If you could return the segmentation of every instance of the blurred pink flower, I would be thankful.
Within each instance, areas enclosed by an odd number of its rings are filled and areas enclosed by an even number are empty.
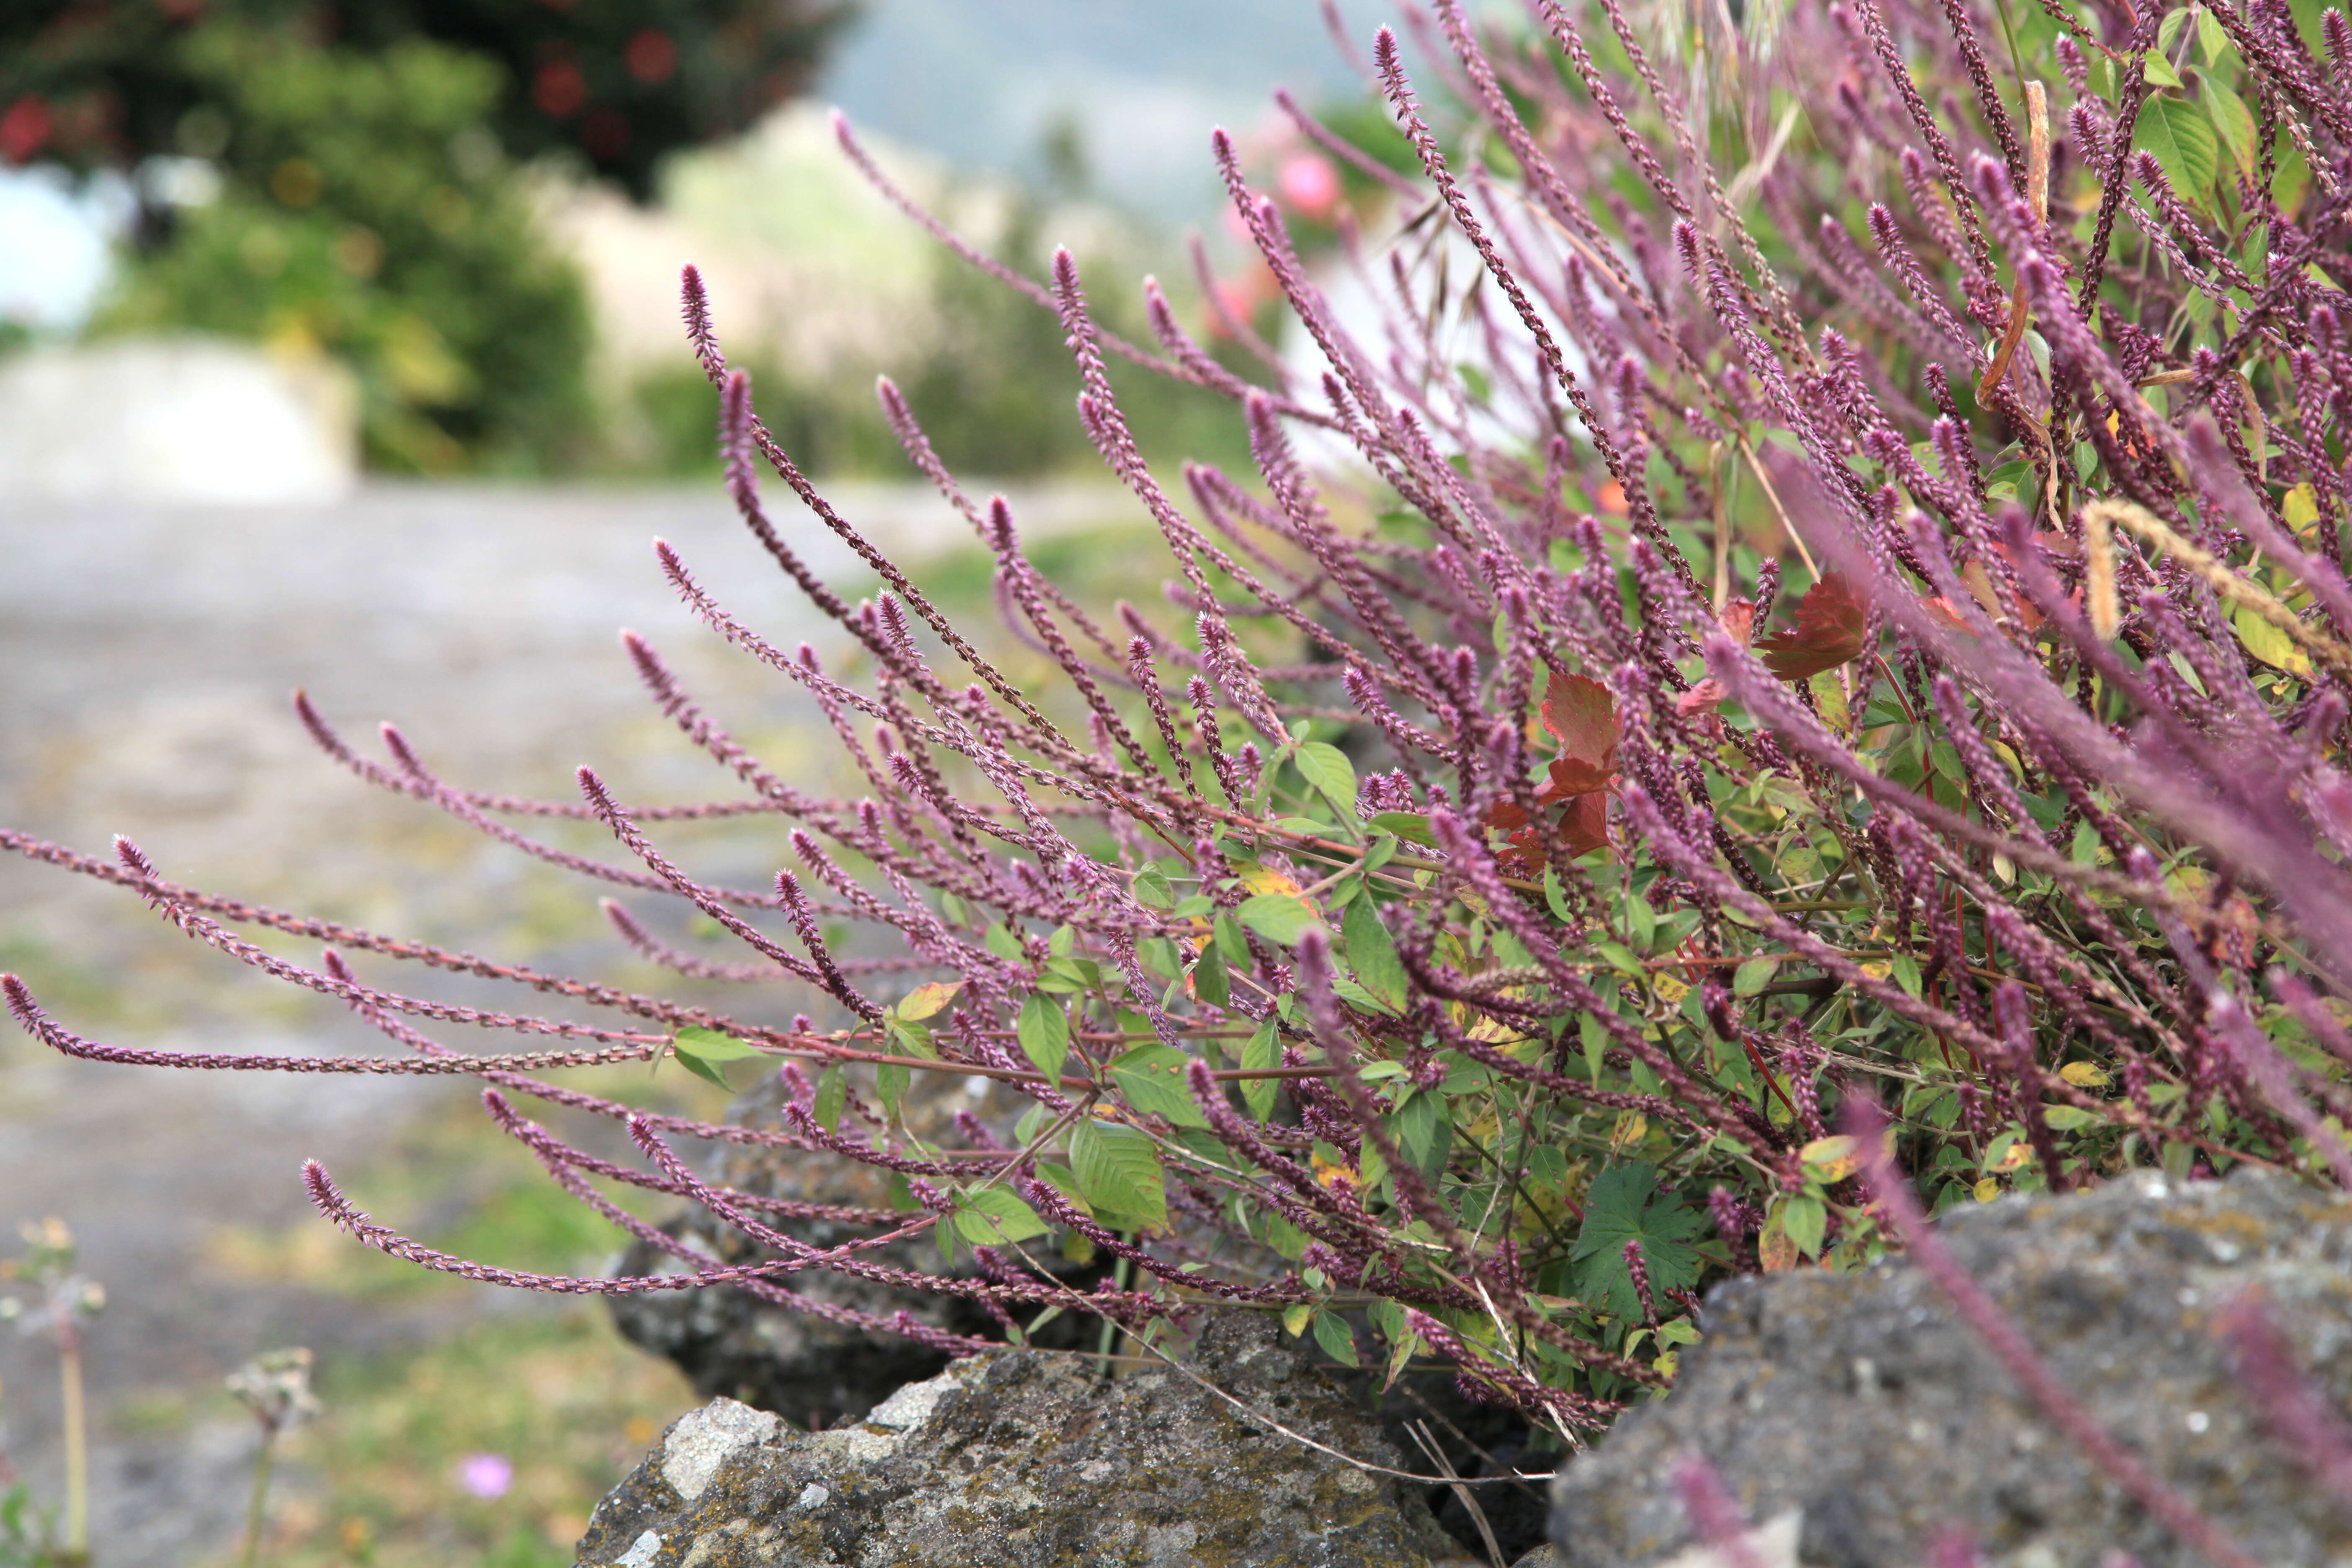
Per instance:
[[[475,1497],[486,1500],[500,1497],[509,1489],[513,1479],[513,1467],[508,1457],[494,1453],[477,1453],[467,1457],[457,1466],[457,1478],[460,1486]]]
[[[1318,221],[1327,218],[1340,201],[1341,186],[1338,173],[1331,162],[1318,153],[1302,153],[1285,157],[1277,170],[1276,184],[1283,197],[1302,215]]]

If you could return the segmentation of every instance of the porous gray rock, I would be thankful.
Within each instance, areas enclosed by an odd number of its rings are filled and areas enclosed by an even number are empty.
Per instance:
[[[1680,1382],[1668,1398],[1629,1414],[1594,1450],[1567,1461],[1554,1481],[1553,1536],[1564,1568],[1649,1568],[1688,1551],[1692,1538],[1669,1476],[1676,1459],[1695,1449],[1713,1464],[1750,1521],[1794,1529],[1794,1561],[1824,1568],[1915,1568],[1941,1531],[1965,1532],[1991,1568],[2092,1568],[2121,1551],[2147,1568],[2184,1568],[2201,1561],[2076,1451],[1955,1314],[1943,1292],[1910,1264],[1898,1259],[1858,1274],[1797,1273],[1727,1281],[1706,1300],[1703,1342],[1685,1354]],[[2341,1411],[2352,1398],[2352,1201],[2255,1170],[2220,1183],[2173,1184],[2144,1173],[2070,1197],[2014,1197],[1953,1214],[1939,1227],[1948,1248],[2025,1332],[2057,1376],[2101,1424],[2260,1563],[2352,1566],[2352,1500],[2325,1495],[2295,1451],[2264,1423],[2215,1328],[2222,1310],[2258,1289],[2313,1387]]]
[[[1367,1472],[1259,1425],[1180,1372],[1157,1368],[1099,1382],[1084,1358],[1011,1351],[956,1361],[936,1378],[903,1387],[857,1422],[810,1434],[723,1398],[686,1415],[597,1510],[577,1552],[580,1568],[1056,1568],[1075,1563],[1110,1568],[1412,1568],[1458,1562],[1457,1551],[1433,1521],[1418,1487]],[[1376,1464],[1399,1467],[1379,1430],[1259,1314],[1233,1312],[1211,1318],[1194,1351],[1198,1373],[1289,1429]]]

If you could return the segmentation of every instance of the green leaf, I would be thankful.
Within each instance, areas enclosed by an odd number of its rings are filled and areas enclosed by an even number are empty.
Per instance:
[[[1162,1229],[1167,1222],[1163,1173],[1157,1151],[1148,1136],[1135,1128],[1090,1117],[1078,1120],[1070,1135],[1071,1169],[1080,1194],[1096,1208],[1132,1222],[1136,1229]]]
[[[1372,828],[1425,847],[1434,847],[1434,838],[1426,815],[1401,812],[1381,812],[1371,817],[1369,824]]]
[[[1241,1068],[1245,1070],[1266,1070],[1280,1067],[1278,1035],[1276,1022],[1269,1017],[1244,1046],[1241,1055]],[[1278,1091],[1278,1080],[1271,1079],[1240,1079],[1243,1100],[1255,1119],[1264,1122],[1272,1113]]]
[[[1823,1245],[1828,1214],[1822,1201],[1808,1193],[1788,1194],[1781,1201],[1779,1217],[1781,1229],[1806,1257],[1818,1257]]]
[[[2167,59],[2158,54],[2151,53],[2145,58],[2143,69],[2144,79],[2149,83],[2158,87],[2179,88],[2184,85],[2181,79]]]
[[[1350,977],[1342,974],[1334,976],[1332,985],[1334,994],[1341,1000],[1364,1012],[1379,1015],[1397,1016],[1402,1009],[1376,996]]]
[[[2199,42],[2200,50],[2209,65],[2218,64],[2223,53],[2233,46],[2224,27],[2210,9],[2200,7],[2198,14]]]
[[[1071,956],[1075,949],[1076,934],[1074,928],[1066,924],[1056,928],[1048,940],[1049,957],[1066,960]]]
[[[983,934],[983,946],[992,954],[1010,963],[1021,963],[1026,958],[1019,938],[1009,929],[1001,925],[991,925]]]
[[[1347,755],[1337,747],[1325,742],[1310,742],[1301,744],[1292,759],[1293,765],[1309,785],[1329,801],[1343,821],[1354,821],[1358,807],[1358,781],[1353,766]]]
[[[1202,1003],[1220,1007],[1227,1006],[1230,1002],[1230,977],[1225,960],[1218,945],[1213,940],[1204,946],[1192,971],[1195,994]]]
[[[1044,1236],[1050,1227],[1025,1203],[1002,1185],[955,1196],[954,1229],[963,1239],[978,1246],[1000,1246]]]
[[[1693,1242],[1709,1227],[1708,1217],[1686,1205],[1677,1194],[1657,1192],[1657,1167],[1638,1162],[1612,1167],[1593,1180],[1585,1195],[1585,1217],[1570,1257],[1576,1265],[1576,1292],[1594,1310],[1628,1321],[1641,1317],[1640,1304],[1622,1255],[1626,1241],[1639,1241],[1654,1300],[1696,1283],[1702,1261]]]
[[[925,1024],[907,1022],[898,1018],[885,1016],[886,1033],[888,1042],[897,1048],[896,1054],[934,1060],[939,1059],[929,1028]]]
[[[1778,965],[1777,960],[1769,959],[1751,959],[1739,964],[1734,973],[1732,988],[1735,996],[1750,997],[1760,994],[1770,982]]]
[[[2159,25],[2157,41],[2157,53],[2168,56],[2171,53],[2184,26],[2189,20],[2189,10],[2185,6],[2173,8],[2164,16]]]
[[[1543,868],[1542,884],[1548,908],[1555,919],[1565,924],[1573,924],[1573,911],[1567,900],[1566,891],[1555,868],[1547,862]]]
[[[753,1047],[723,1033],[690,1025],[677,1029],[673,1039],[673,1053],[682,1068],[731,1093],[732,1087],[719,1064],[761,1054]]]
[[[1369,898],[1353,900],[1345,912],[1343,929],[1347,960],[1359,984],[1391,1011],[1402,1011],[1407,996],[1407,976],[1391,938]]]
[[[1110,1064],[1109,1071],[1129,1108],[1136,1112],[1160,1116],[1177,1126],[1207,1127],[1209,1122],[1193,1098],[1183,1076],[1191,1058],[1181,1050],[1157,1044],[1139,1047],[1122,1055]]]
[[[2134,134],[2137,146],[2153,153],[2178,195],[2189,203],[2203,205],[2215,181],[2218,164],[2217,145],[2211,123],[2204,114],[2180,99],[2156,95],[2143,104]]]
[[[1247,970],[1254,962],[1246,938],[1241,927],[1231,915],[1221,913],[1214,919],[1213,938],[1217,949],[1228,965],[1234,969]]]
[[[948,1005],[963,986],[963,981],[929,983],[916,988],[900,1000],[891,1010],[892,1016],[900,1020],[920,1020],[935,1016]]]
[[[760,1054],[754,1047],[722,1033],[701,1026],[689,1026],[677,1028],[672,1043],[681,1058],[694,1058],[708,1061],[725,1061],[740,1059]]]
[[[1242,903],[1235,911],[1238,919],[1249,931],[1269,942],[1285,946],[1295,945],[1303,935],[1319,923],[1310,907],[1303,900],[1288,894],[1266,893],[1254,896]]]
[[[2254,120],[2240,97],[2209,74],[2203,79],[2200,96],[2221,149],[2227,153],[2240,174],[2251,177],[2256,170],[2257,135]]]
[[[1025,1055],[1049,1079],[1058,1079],[1068,1053],[1070,1028],[1065,1007],[1045,996],[1033,994],[1024,1000],[1016,1021],[1016,1037]]]
[[[1298,1302],[1285,1310],[1282,1321],[1286,1332],[1293,1337],[1298,1336],[1306,1328],[1308,1321],[1317,1311],[1312,1302]]]
[[[1183,972],[1183,954],[1171,939],[1160,936],[1147,936],[1136,941],[1137,954],[1147,970],[1163,981],[1180,979]]]
[[[836,1062],[827,1066],[821,1074],[814,1100],[814,1114],[818,1123],[829,1132],[836,1131],[845,1108],[846,1094],[845,1075],[841,1065]]]
[[[887,1062],[877,1065],[877,1088],[886,1113],[895,1119],[904,1094],[911,1082],[910,1068]]]
[[[730,1092],[733,1087],[719,1066],[688,1054],[677,1053],[677,1058],[681,1068],[692,1074]]]
[[[1898,953],[1891,962],[1891,972],[1897,984],[1909,994],[1915,997],[1921,995],[1923,988],[1923,979],[1916,960],[1910,953]]]
[[[1314,1315],[1313,1325],[1317,1343],[1334,1360],[1351,1369],[1360,1365],[1353,1328],[1336,1313],[1322,1311]]]
[[[1137,873],[1133,880],[1134,892],[1139,901],[1151,908],[1163,910],[1171,908],[1176,902],[1172,888],[1157,865],[1148,865]]]

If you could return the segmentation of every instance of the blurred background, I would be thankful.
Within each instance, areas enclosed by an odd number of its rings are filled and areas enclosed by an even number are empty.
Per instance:
[[[971,489],[1005,488],[1044,563],[1089,605],[1158,597],[1136,508],[1106,482],[1070,416],[1076,383],[1052,317],[954,261],[866,185],[835,149],[827,112],[845,109],[880,165],[961,231],[1033,276],[1057,242],[1078,252],[1102,317],[1143,337],[1139,278],[1155,272],[1212,351],[1249,364],[1220,315],[1277,334],[1270,284],[1222,217],[1208,129],[1223,122],[1317,253],[1379,214],[1370,183],[1303,143],[1270,102],[1279,83],[1391,161],[1402,153],[1312,0],[14,0],[0,16],[0,824],[97,854],[128,833],[175,879],[223,893],[640,988],[677,987],[615,942],[587,887],[341,773],[304,738],[286,702],[299,684],[356,743],[394,718],[444,774],[472,787],[564,799],[583,760],[641,801],[729,793],[642,699],[614,633],[640,627],[730,725],[801,783],[825,785],[830,738],[679,608],[648,556],[659,533],[773,641],[827,638],[742,531],[715,484],[714,399],[685,351],[675,289],[682,261],[704,267],[726,350],[755,374],[761,414],[840,505],[968,624],[990,618],[989,571],[959,520],[913,479],[873,408],[873,376],[888,372]],[[565,1564],[591,1507],[695,1396],[672,1369],[625,1346],[595,1303],[493,1291],[391,1264],[317,1221],[301,1197],[299,1160],[323,1157],[359,1205],[439,1247],[513,1268],[601,1273],[616,1234],[553,1192],[454,1087],[427,1081],[180,1074],[68,1062],[0,1025],[0,1259],[22,1253],[16,1226],[62,1220],[106,1306],[87,1326],[93,1561],[150,1568],[234,1562],[257,1434],[222,1381],[257,1351],[310,1347],[325,1414],[284,1444],[262,1560],[283,1564]],[[62,1020],[109,1042],[193,1050],[374,1053],[387,1046],[331,1005],[267,982],[176,934],[121,891],[13,855],[0,861],[0,955]],[[0,1568],[32,1563],[66,1496],[59,1358],[37,1310],[0,1326]],[[1247,462],[1238,419],[1192,389],[1121,371],[1118,385],[1152,458]],[[681,828],[664,843],[720,879],[765,879],[780,850],[763,835]],[[639,1069],[582,1079],[614,1098],[716,1114],[719,1090]],[[794,507],[778,517],[844,597],[871,591],[864,568]],[[377,963],[363,977],[487,1004],[488,987]],[[1383,11],[1351,0],[1339,8],[1360,47]],[[0,1295],[38,1307],[41,1282],[17,1270]],[[813,1003],[780,991],[756,1006],[784,1018]]]

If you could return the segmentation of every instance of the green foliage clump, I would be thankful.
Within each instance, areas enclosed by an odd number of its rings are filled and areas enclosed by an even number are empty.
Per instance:
[[[424,40],[468,55],[496,69],[499,82],[486,108],[488,127],[509,154],[526,159],[552,152],[621,183],[641,199],[650,193],[659,162],[675,148],[737,132],[804,85],[822,49],[850,13],[842,0],[634,0],[628,5],[525,4],[494,0],[23,0],[0,12],[0,154],[18,163],[36,155],[88,168],[181,152],[236,107],[201,57],[212,34],[262,30],[302,46],[373,54]]]
[[[184,327],[258,340],[298,353],[325,352],[349,364],[359,380],[365,454],[373,466],[418,472],[538,470],[560,466],[584,441],[588,417],[583,374],[592,334],[579,278],[541,234],[528,186],[485,123],[499,86],[494,65],[416,39],[377,53],[312,48],[265,32],[212,29],[190,40],[191,67],[229,109],[219,198],[186,211],[170,242],[136,258],[102,325],[114,330]]]

